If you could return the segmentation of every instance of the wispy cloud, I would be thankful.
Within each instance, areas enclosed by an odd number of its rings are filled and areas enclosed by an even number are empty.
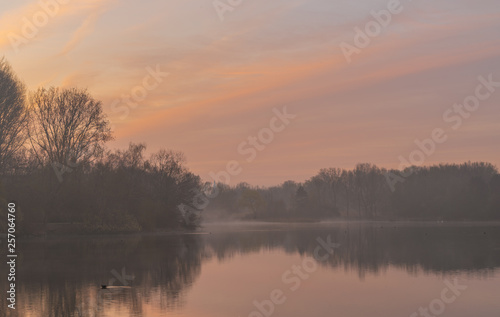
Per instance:
[[[109,10],[111,6],[118,2],[115,0],[106,0],[95,2],[91,0],[89,6],[91,11],[81,24],[73,33],[69,41],[65,45],[59,55],[66,55],[82,42],[85,38],[94,32],[96,24],[98,20],[105,12]]]
[[[96,23],[103,11],[93,13],[85,19],[81,25],[73,34],[70,40],[66,44],[59,55],[66,55],[71,51],[86,37],[93,32]]]
[[[73,0],[69,2],[60,4],[57,0],[47,6],[40,4],[46,2],[31,2],[23,6],[13,9],[8,10],[0,17],[0,48],[5,49],[12,45],[12,38],[19,37],[24,38],[27,46],[36,40],[37,42],[57,35],[65,33],[67,29],[64,25],[68,23],[68,18],[78,19],[83,16],[83,21],[79,28],[75,31],[71,39],[64,47],[63,52],[69,51],[77,45],[84,37],[90,33],[98,18],[112,3],[116,3],[116,0]],[[30,36],[26,37],[27,32]]]

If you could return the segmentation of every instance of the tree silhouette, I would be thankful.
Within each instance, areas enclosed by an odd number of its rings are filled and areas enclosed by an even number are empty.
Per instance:
[[[0,61],[0,175],[7,169],[8,165],[12,165],[12,160],[16,154],[23,145],[26,139],[26,129],[25,125],[27,121],[27,114],[25,104],[25,88],[22,82],[17,78],[10,65],[3,57]]]
[[[102,108],[101,102],[96,100],[85,90],[52,88],[48,89],[40,88],[30,96],[30,126],[28,130],[32,146],[40,162],[51,164],[55,162],[65,165],[74,165],[78,160],[88,161],[97,157],[103,150],[104,143],[112,139],[110,127]]]

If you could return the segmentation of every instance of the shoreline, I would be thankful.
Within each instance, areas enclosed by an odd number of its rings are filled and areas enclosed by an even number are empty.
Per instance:
[[[53,230],[52,231],[38,234],[19,234],[17,238],[28,239],[35,238],[72,237],[115,237],[152,236],[189,235],[198,235],[211,234],[210,229],[223,228],[246,227],[267,226],[271,227],[288,225],[291,229],[298,227],[323,227],[343,225],[368,225],[385,227],[414,227],[421,226],[444,227],[500,227],[500,220],[492,221],[486,221],[482,220],[474,221],[458,221],[414,220],[355,220],[339,219],[336,220],[298,221],[280,221],[276,220],[268,221],[260,221],[256,220],[248,221],[214,221],[202,223],[200,227],[194,230],[186,229],[179,229],[152,231],[134,232],[119,232],[97,233],[75,232],[60,232]],[[7,233],[0,233],[0,235],[7,235]]]

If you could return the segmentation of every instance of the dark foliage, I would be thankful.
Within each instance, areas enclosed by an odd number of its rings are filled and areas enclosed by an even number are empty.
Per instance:
[[[310,179],[303,183],[288,181],[281,185],[268,188],[253,188],[246,183],[231,187],[219,185],[220,194],[211,201],[207,209],[208,217],[223,219],[245,218],[249,211],[256,219],[297,220],[314,220],[341,217],[345,219],[395,219],[418,220],[500,220],[500,176],[494,166],[488,163],[469,163],[439,165],[427,167],[413,167],[407,171],[388,171],[369,164],[358,164],[354,170],[324,169]],[[250,190],[254,201],[260,200],[259,204],[251,205],[245,202]],[[398,179],[391,191],[391,179]]]

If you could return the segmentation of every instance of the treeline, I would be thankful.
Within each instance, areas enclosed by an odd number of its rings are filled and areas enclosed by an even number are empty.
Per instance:
[[[193,197],[192,190],[199,187],[200,178],[187,170],[184,166],[185,160],[181,153],[163,150],[153,154],[146,158],[144,154],[147,147],[143,144],[131,144],[127,150],[107,151],[91,162],[82,161],[70,168],[63,165],[59,171],[56,164],[47,166],[39,164],[31,155],[19,156],[19,162],[25,162],[16,171],[3,176],[5,184],[4,196],[17,201],[22,222],[18,227],[28,233],[42,233],[53,230],[57,232],[70,232],[74,231],[93,233],[153,231],[159,229],[173,229],[181,227],[197,227],[199,218],[195,212],[188,220],[178,207],[183,204],[191,205]],[[60,226],[52,224],[65,224]]]
[[[312,220],[338,218],[349,219],[377,219],[436,220],[440,221],[451,220],[485,220],[500,219],[500,176],[495,166],[488,163],[468,163],[461,164],[445,164],[427,167],[412,167],[402,171],[382,169],[370,164],[359,164],[352,170],[333,168],[321,169],[319,173],[303,183],[288,181],[281,185],[267,188],[253,187],[243,182],[233,187],[218,184],[219,195],[210,201],[204,216],[209,220],[224,219],[301,220]]]
[[[219,183],[216,187],[209,182],[203,184],[198,176],[186,169],[183,154],[163,149],[147,157],[145,144],[130,144],[129,149],[110,151],[105,144],[112,139],[112,133],[101,103],[83,89],[42,88],[29,93],[5,60],[0,59],[0,205],[5,206],[11,199],[16,202],[18,231],[33,234],[49,232],[130,232],[199,227],[201,214],[205,219],[250,219],[304,221],[335,218],[358,219],[478,220],[500,219],[500,177],[495,167],[487,163],[471,163],[410,168],[404,171],[386,170],[370,164],[359,164],[352,170],[333,168],[323,169],[304,183],[288,181],[281,185],[267,188],[253,187],[244,183],[232,186]],[[7,220],[6,208],[0,208],[0,217]],[[0,232],[6,232],[6,221],[0,221]]]
[[[145,144],[131,144],[127,150],[110,151],[104,145],[113,138],[109,122],[103,112],[101,102],[95,99],[84,89],[41,88],[29,93],[5,60],[0,59],[0,203],[6,207],[7,200],[16,202],[18,232],[37,234],[53,230],[59,232],[135,232],[143,230],[172,229],[183,227],[195,228],[198,224],[199,216],[191,206],[197,190],[201,187],[200,178],[189,171],[185,166],[185,159],[181,153],[162,150],[145,158]],[[6,208],[0,208],[0,217],[7,220]],[[6,221],[0,221],[0,232],[6,232]]]

